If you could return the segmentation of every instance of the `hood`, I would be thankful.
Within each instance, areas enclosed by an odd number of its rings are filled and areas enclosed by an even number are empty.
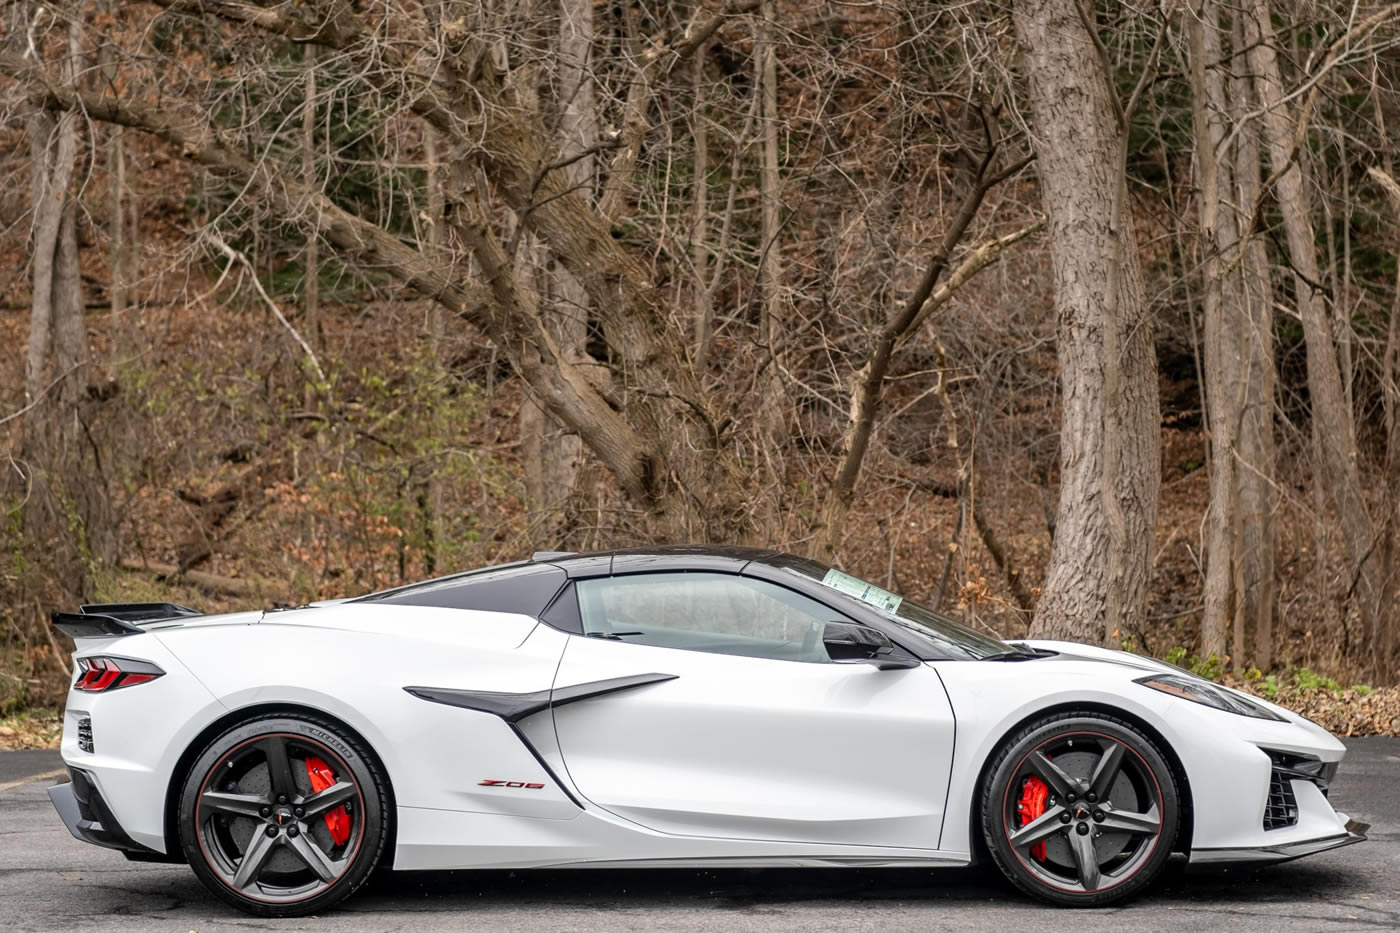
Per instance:
[[[1098,662],[1121,670],[1134,681],[1145,674],[1169,674],[1188,677],[1210,684],[1214,687],[1238,695],[1283,717],[1289,722],[1303,725],[1324,735],[1330,735],[1315,723],[1298,713],[1262,697],[1228,686],[1211,681],[1189,670],[1158,660],[1122,651],[1078,643],[1051,641],[1025,641],[1029,647],[1054,651],[1062,660]]]
[[[1155,659],[1119,650],[1109,649],[1082,643],[1045,640],[1028,640],[1021,642],[1032,648],[1054,652],[1060,657],[1067,660],[1079,660],[1099,662],[1128,668],[1146,673],[1190,673],[1182,669]]]

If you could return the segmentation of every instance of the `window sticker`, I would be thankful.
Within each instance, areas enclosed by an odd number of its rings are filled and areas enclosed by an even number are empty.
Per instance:
[[[903,600],[901,596],[832,568],[825,575],[822,584],[866,602],[890,613],[896,613]]]

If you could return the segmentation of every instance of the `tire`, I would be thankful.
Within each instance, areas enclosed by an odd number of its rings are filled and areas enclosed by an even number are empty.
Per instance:
[[[186,778],[179,800],[178,822],[180,842],[186,859],[200,880],[220,899],[247,913],[264,917],[302,916],[322,911],[352,894],[372,873],[386,846],[388,834],[388,782],[376,760],[359,741],[331,723],[302,715],[266,715],[240,723],[218,736],[203,749]]]
[[[1118,903],[1143,891],[1160,873],[1170,857],[1179,830],[1180,798],[1170,767],[1152,740],[1126,721],[1095,713],[1070,713],[1047,716],[1016,732],[1007,740],[989,768],[980,799],[982,830],[988,850],[1004,875],[1019,889],[1039,899],[1066,906],[1091,907]]]

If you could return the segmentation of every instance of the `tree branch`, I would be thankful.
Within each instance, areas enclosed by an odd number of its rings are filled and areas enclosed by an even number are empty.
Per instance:
[[[539,172],[553,161],[547,154],[552,137],[537,110],[528,108],[500,74],[483,64],[470,87],[458,85],[450,75],[444,84],[417,74],[409,57],[396,44],[383,42],[347,3],[335,3],[324,15],[287,4],[274,9],[238,0],[153,0],[172,10],[207,14],[258,27],[294,41],[313,42],[337,50],[361,68],[365,78],[389,96],[402,97],[408,82],[407,106],[465,151],[470,151],[487,170],[493,187],[517,215],[524,218],[589,294],[611,350],[629,367],[629,379],[647,381],[664,372],[687,395],[698,397],[700,393],[682,345],[669,327],[669,311],[644,268],[611,234],[610,225],[572,186],[561,168]],[[664,52],[693,48],[684,40],[675,47],[660,42],[648,54],[648,62],[666,63]],[[755,0],[731,4],[736,10],[754,4]]]
[[[643,139],[650,128],[647,112],[652,83],[670,72],[703,45],[729,18],[758,9],[760,0],[730,0],[723,9],[698,25],[692,23],[680,39],[669,43],[655,43],[640,56],[641,60],[629,85],[619,135],[621,147],[611,164],[599,203],[599,211],[605,217],[614,217],[618,213],[626,188],[631,182],[640,153]]]
[[[895,350],[928,315],[923,312],[938,280],[947,267],[950,255],[962,238],[989,191],[1001,181],[1012,176],[1014,171],[990,172],[997,150],[991,147],[982,157],[975,168],[974,181],[928,264],[918,285],[900,310],[882,329],[868,359],[852,378],[852,396],[848,425],[842,441],[842,462],[824,501],[821,522],[813,546],[813,552],[820,558],[829,557],[834,549],[836,534],[852,501],[855,487],[873,431],[890,362]],[[975,252],[969,259],[965,277],[948,288],[947,295],[995,258],[1003,249],[994,242],[983,247],[987,251],[980,266]],[[1009,245],[1032,231],[1028,229],[1011,237]],[[1018,172],[1027,162],[1020,159],[1014,167]]]
[[[943,283],[931,294],[907,329],[897,340],[895,350],[899,349],[913,334],[917,332],[934,311],[947,302],[958,289],[983,269],[997,261],[1006,249],[1028,236],[1044,228],[1046,222],[1041,220],[1006,235],[986,242],[969,252]]]
[[[1302,86],[1309,89],[1295,125],[1289,156],[1280,166],[1271,166],[1271,172],[1259,188],[1239,229],[1240,233],[1233,255],[1229,257],[1223,274],[1230,275],[1243,259],[1246,248],[1255,231],[1264,202],[1277,182],[1296,164],[1306,138],[1311,114],[1321,90],[1321,81],[1337,64],[1351,41],[1358,37],[1373,32],[1388,21],[1400,15],[1400,3],[1395,3],[1381,9],[1355,25],[1332,43],[1317,70]],[[1266,106],[1244,116],[1216,149],[1223,152],[1231,145],[1248,120],[1268,114],[1270,107]],[[1285,106],[1290,99],[1302,91],[1302,87],[1282,98],[1273,106]]]
[[[267,293],[250,261],[243,253],[234,249],[215,232],[207,231],[210,241],[225,254],[231,262],[237,262],[244,266],[251,276],[255,289],[278,321],[291,335],[304,352],[318,379],[318,392],[329,383],[313,349]]]
[[[211,127],[170,110],[117,99],[55,82],[43,71],[11,53],[0,53],[0,69],[33,88],[34,103],[55,110],[81,109],[91,118],[144,131],[171,144],[186,158],[234,178],[259,194],[283,218],[291,221],[307,214],[319,217],[326,240],[369,265],[378,264],[415,291],[482,328],[515,365],[554,416],[582,436],[628,492],[644,504],[654,501],[654,459],[630,426],[544,336],[537,313],[509,276],[507,263],[474,198],[463,200],[467,209],[455,224],[476,252],[491,285],[491,295],[467,287],[446,274],[435,263],[388,232],[344,210],[319,191],[302,184],[297,173],[279,172],[263,161],[253,162],[225,143]]]

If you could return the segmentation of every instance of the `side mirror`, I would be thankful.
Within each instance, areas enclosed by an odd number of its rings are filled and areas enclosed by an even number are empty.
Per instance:
[[[845,621],[831,621],[824,624],[822,635],[823,642],[829,657],[836,662],[872,662],[879,670],[906,669],[919,666],[919,660],[903,654],[883,632],[869,626]]]

